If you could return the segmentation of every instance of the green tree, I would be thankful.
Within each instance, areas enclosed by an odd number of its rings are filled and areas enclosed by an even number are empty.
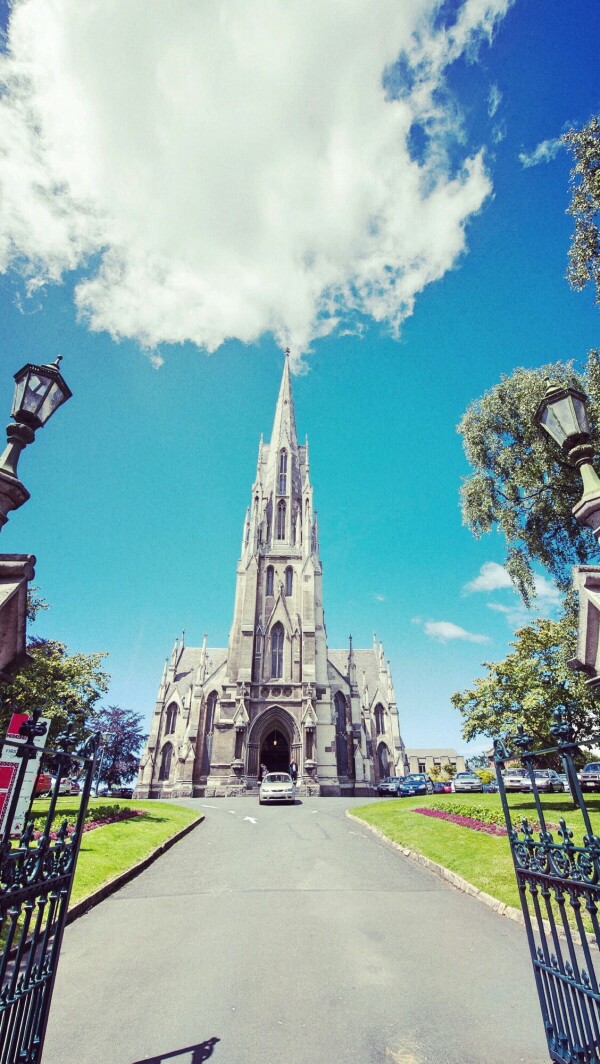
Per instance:
[[[595,446],[600,449],[600,359],[597,351],[590,351],[583,375],[576,373],[570,363],[553,363],[537,369],[516,369],[469,406],[458,427],[473,473],[464,480],[461,490],[463,520],[477,538],[497,527],[503,532],[507,543],[506,567],[517,589],[527,604],[535,595],[532,561],[541,562],[564,592],[571,586],[571,566],[580,563],[594,564],[600,557],[600,550],[590,532],[577,524],[570,511],[582,494],[580,477],[549,439],[545,441],[532,418],[545,391],[548,377],[574,385],[587,393],[590,399],[588,408]]]
[[[585,684],[585,677],[580,673],[572,673],[567,661],[574,656],[576,643],[576,615],[571,601],[560,620],[538,619],[517,631],[511,645],[515,649],[499,662],[483,662],[488,674],[476,680],[471,689],[454,694],[450,700],[463,718],[462,734],[467,741],[483,736],[515,735],[520,723],[539,747],[556,745],[550,731],[553,721],[552,712],[556,706],[565,706],[577,735],[586,736],[599,727],[599,704]]]
[[[136,774],[139,764],[139,752],[147,736],[143,733],[143,717],[133,711],[112,705],[95,711],[87,723],[91,730],[102,732],[106,738],[103,749],[99,781],[110,787],[119,785],[130,780]]]
[[[564,135],[563,140],[572,151],[575,161],[571,173],[573,190],[568,212],[575,217],[575,230],[569,252],[568,280],[574,289],[582,290],[589,281],[596,286],[596,302],[600,302],[600,235],[597,222],[600,211],[600,120],[594,116],[581,130],[572,130]]]
[[[12,712],[30,713],[35,708],[42,708],[44,716],[52,718],[49,739],[49,746],[64,727],[68,716],[72,716],[77,723],[79,734],[90,729],[87,723],[98,700],[107,690],[110,676],[101,668],[105,653],[71,653],[64,643],[33,636],[29,641],[27,651],[29,660],[13,677],[10,684],[0,687],[0,731],[6,731]]]
[[[494,772],[488,768],[475,770],[475,774],[481,779],[482,784],[486,785],[490,783],[495,777],[495,772]]]
[[[430,777],[434,780],[438,780],[441,775],[441,765],[437,764],[434,764],[431,769],[429,773]]]
[[[442,769],[446,777],[451,780],[455,775],[457,771],[456,765],[448,763],[442,766]]]

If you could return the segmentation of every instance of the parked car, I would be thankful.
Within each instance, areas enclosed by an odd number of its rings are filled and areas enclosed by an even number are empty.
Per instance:
[[[52,778],[49,773],[39,772],[35,782],[34,791],[34,797],[45,795],[50,793],[52,786]]]
[[[526,770],[522,769],[508,769],[503,774],[503,778],[504,786],[506,791],[523,791],[523,780],[529,777]]]
[[[262,780],[259,790],[259,804],[269,801],[286,801],[294,803],[296,795],[296,787],[289,773],[285,772],[280,772],[276,773],[267,773]]]
[[[457,773],[454,777],[454,790],[456,793],[463,792],[482,792],[483,788],[482,782],[479,776],[469,772]]]
[[[600,790],[600,762],[594,762],[586,765],[583,769],[579,776],[582,790],[585,791],[596,791]]]
[[[400,786],[404,779],[404,777],[386,777],[388,778],[381,779],[377,787],[377,791],[380,796],[391,795],[399,796],[399,792]]]
[[[406,775],[399,787],[399,796],[413,796],[419,794],[432,794],[434,791],[433,781],[426,774],[420,773]]]
[[[565,788],[564,784],[555,770],[543,769],[539,769],[534,771],[535,786],[538,791],[546,793],[563,792]],[[528,775],[523,779],[522,790],[525,792],[532,790],[532,782]]]
[[[563,782],[565,791],[566,790],[570,790],[569,780],[568,779],[568,775],[565,773],[558,773],[559,778]]]
[[[67,777],[60,778],[58,789],[58,796],[65,796],[78,795],[81,789],[79,783]],[[52,777],[50,790],[53,792],[56,784],[56,777]]]
[[[434,789],[434,793],[438,794],[443,793],[451,793],[452,789],[452,785],[451,781],[434,781],[433,784]]]

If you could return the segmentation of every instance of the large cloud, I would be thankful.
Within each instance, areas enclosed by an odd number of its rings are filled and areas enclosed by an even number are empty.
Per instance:
[[[8,52],[0,61],[0,269],[20,269],[32,289],[77,267],[85,270],[75,298],[90,326],[152,346],[189,339],[212,351],[229,336],[252,342],[267,330],[300,351],[356,311],[399,328],[422,288],[450,269],[465,246],[465,224],[491,191],[481,152],[455,163],[461,116],[442,88],[446,65],[490,36],[512,0],[464,0],[452,25],[436,25],[437,0],[302,0],[221,0],[216,5],[189,0],[19,0],[11,17]],[[417,130],[425,132],[417,158],[409,152]]]

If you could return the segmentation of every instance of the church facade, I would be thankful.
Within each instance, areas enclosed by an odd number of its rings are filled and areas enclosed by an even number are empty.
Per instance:
[[[308,441],[298,444],[287,352],[269,445],[260,440],[256,475],[244,525],[237,575],[233,621],[227,648],[209,648],[205,637],[201,648],[186,647],[183,638],[177,641],[163,671],[149,735],[140,765],[135,797],[228,796],[257,787],[262,764],[270,771],[287,770],[291,760],[297,761],[299,794],[370,794],[381,777],[408,772],[390,667],[376,638],[368,649],[345,648],[339,650],[328,648],[323,609],[323,572],[319,554],[318,524],[310,478]]]

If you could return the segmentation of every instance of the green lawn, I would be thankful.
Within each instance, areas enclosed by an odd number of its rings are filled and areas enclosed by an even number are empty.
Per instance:
[[[352,809],[353,814],[376,827],[392,840],[431,859],[458,874],[474,886],[507,904],[521,908],[507,836],[495,837],[447,822],[417,814],[411,811],[420,805],[451,810],[455,803],[501,810],[499,795],[493,794],[449,794],[418,799],[388,799]],[[580,844],[584,833],[581,813],[574,810],[569,794],[545,796],[541,799],[547,821],[556,826],[562,816],[573,833],[573,843]],[[523,816],[536,821],[535,805],[532,796],[517,793],[509,795],[509,805],[516,825]],[[600,796],[590,795],[586,799],[595,832],[600,834]]]
[[[159,846],[188,825],[201,818],[195,811],[185,807],[155,801],[119,800],[110,799],[110,805],[117,805],[123,809],[132,808],[144,810],[146,815],[125,820],[89,831],[83,834],[70,905],[82,900],[145,858]],[[58,800],[57,811],[65,816],[77,814],[77,799],[65,797]],[[38,799],[33,805],[33,814],[41,813],[48,808],[48,801]],[[89,807],[108,804],[106,798],[90,799]]]

